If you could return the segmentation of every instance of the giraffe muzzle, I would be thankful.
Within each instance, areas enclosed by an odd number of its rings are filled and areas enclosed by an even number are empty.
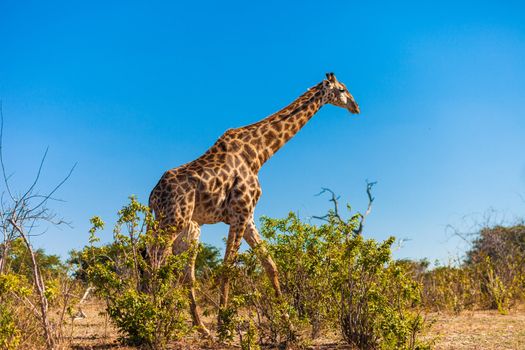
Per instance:
[[[347,109],[353,114],[358,114],[360,113],[360,109],[357,103],[353,102],[355,103],[350,103]]]

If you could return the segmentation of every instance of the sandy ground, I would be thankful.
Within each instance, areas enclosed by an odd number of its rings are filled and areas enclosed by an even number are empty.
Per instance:
[[[522,308],[511,312],[507,315],[501,315],[495,311],[485,311],[465,312],[459,315],[437,314],[430,314],[426,316],[432,325],[426,337],[435,341],[434,349],[439,350],[450,349],[467,350],[503,350],[507,349],[518,350],[525,350],[525,309]],[[71,339],[70,348],[79,350],[98,349],[135,349],[120,345],[117,341],[117,332],[106,319],[103,312],[103,304],[92,301],[84,305],[83,310],[88,317],[84,319],[75,320],[71,332]],[[173,349],[228,349],[203,340],[196,334],[182,342],[173,345]],[[325,339],[310,348],[324,350],[333,349],[349,349],[349,347],[330,339]],[[240,347],[229,347],[233,349]]]
[[[515,310],[506,315],[501,315],[495,311],[487,311],[465,312],[457,316],[445,315],[433,315],[430,317],[434,323],[431,329],[431,336],[436,337],[435,349],[488,350],[525,349],[525,310]]]

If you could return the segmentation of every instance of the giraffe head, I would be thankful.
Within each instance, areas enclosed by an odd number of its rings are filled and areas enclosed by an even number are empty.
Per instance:
[[[348,109],[351,113],[356,114],[361,113],[358,105],[344,84],[338,81],[334,74],[335,73],[327,73],[326,75],[327,79],[323,81],[323,86],[326,92],[325,96],[326,100],[326,103],[332,104],[336,106]]]

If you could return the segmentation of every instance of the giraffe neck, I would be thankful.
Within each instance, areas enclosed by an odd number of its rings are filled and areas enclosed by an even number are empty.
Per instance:
[[[276,113],[254,124],[237,129],[239,138],[247,143],[255,154],[250,160],[252,169],[258,171],[267,160],[271,157],[292,138],[296,135],[299,130],[310,120],[325,103],[325,92],[323,88],[323,83],[319,84],[311,88],[289,105]]]

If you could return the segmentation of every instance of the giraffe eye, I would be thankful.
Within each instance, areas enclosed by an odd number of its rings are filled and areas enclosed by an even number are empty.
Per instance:
[[[338,88],[339,92],[344,92],[345,91],[344,88],[339,88],[339,90]]]

